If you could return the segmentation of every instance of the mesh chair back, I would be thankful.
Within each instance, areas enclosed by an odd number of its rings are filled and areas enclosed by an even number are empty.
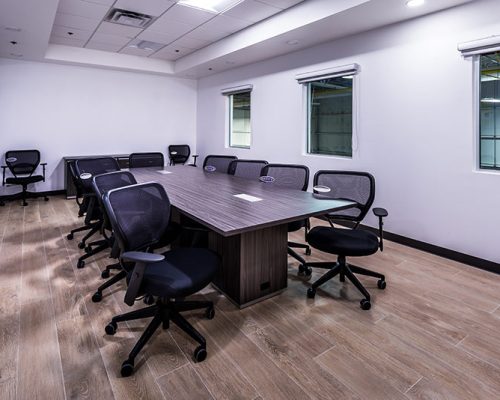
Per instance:
[[[170,145],[168,148],[169,156],[171,164],[175,165],[176,164],[184,164],[189,159],[190,153],[190,149],[189,145]]]
[[[308,167],[303,165],[281,164],[268,164],[261,169],[261,176],[269,176],[274,178],[273,184],[280,187],[305,191],[307,190],[309,179],[309,171]]]
[[[345,171],[318,171],[314,177],[314,186],[319,185],[330,187],[331,191],[327,193],[327,197],[346,199],[357,202],[357,207],[328,214],[335,219],[341,219],[355,221],[357,222],[362,221],[373,203],[375,195],[375,178],[370,174],[365,172]]]
[[[130,154],[129,159],[129,168],[155,167],[164,167],[164,155],[160,152],[151,152],[149,153],[134,153]]]
[[[228,174],[243,178],[257,180],[261,175],[261,169],[269,163],[263,160],[233,160],[229,165],[228,170]]]
[[[133,174],[127,171],[116,171],[95,176],[93,179],[93,189],[100,199],[107,191],[118,188],[132,185],[137,184],[137,182]]]
[[[216,168],[215,172],[227,173],[229,165],[232,161],[237,159],[237,157],[235,156],[217,155],[209,155],[204,159],[203,168],[207,166],[212,166]]]
[[[112,225],[113,231],[122,251],[126,251],[145,250],[158,242],[165,231],[169,223],[170,213],[170,203],[167,194],[162,186],[157,183],[151,182],[147,183],[134,185],[111,190],[104,194],[103,198],[103,202]]]
[[[19,175],[29,175],[31,176],[38,166],[40,162],[40,152],[37,150],[12,150],[6,152],[5,157],[6,164],[12,174],[16,177]]]
[[[94,176],[121,170],[115,158],[111,157],[101,157],[99,158],[89,158],[76,160],[75,165],[76,172],[84,193],[94,193],[92,184]]]

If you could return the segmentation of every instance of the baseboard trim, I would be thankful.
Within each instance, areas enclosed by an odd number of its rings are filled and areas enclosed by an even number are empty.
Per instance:
[[[390,232],[384,230],[384,238],[391,241],[435,255],[458,262],[477,268],[498,274],[500,274],[500,264],[487,260],[449,249],[411,238]],[[365,225],[361,224],[360,228],[373,232],[378,234],[378,229]],[[352,227],[353,225],[346,222],[337,222],[337,224],[348,227]]]

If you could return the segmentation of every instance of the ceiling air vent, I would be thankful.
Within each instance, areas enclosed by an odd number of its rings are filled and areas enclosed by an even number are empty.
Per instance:
[[[148,25],[154,20],[152,16],[139,13],[116,8],[112,8],[105,18],[106,21],[113,23],[121,24],[123,25],[144,28]]]

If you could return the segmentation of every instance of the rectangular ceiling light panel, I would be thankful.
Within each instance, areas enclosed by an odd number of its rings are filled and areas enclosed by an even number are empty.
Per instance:
[[[202,10],[207,11],[218,14],[226,11],[240,3],[245,0],[179,0],[178,3],[180,5],[195,8]]]

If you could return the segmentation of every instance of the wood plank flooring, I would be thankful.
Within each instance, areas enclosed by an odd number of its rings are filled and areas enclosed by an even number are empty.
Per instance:
[[[121,324],[116,335],[111,337],[104,334],[104,326],[113,315],[130,310],[123,302],[124,286],[120,284],[105,292],[101,303],[92,303],[91,296],[101,281],[100,272],[109,263],[105,254],[93,259],[81,271],[75,267],[80,251],[77,246],[81,233],[72,242],[65,239],[69,230],[80,225],[75,202],[52,196],[51,201],[33,200],[24,209],[16,201],[0,208],[0,399],[101,399],[247,399],[251,400],[298,399],[449,399],[500,399],[500,276],[389,242],[382,253],[351,261],[386,274],[388,286],[385,291],[378,290],[374,279],[360,277],[372,295],[372,309],[366,312],[359,309],[360,295],[350,284],[332,280],[319,289],[314,300],[307,299],[305,293],[310,283],[296,274],[297,263],[289,257],[288,289],[281,295],[239,311],[223,296],[209,287],[194,297],[212,299],[216,305],[215,320],[205,320],[199,311],[186,316],[208,341],[208,359],[198,364],[191,361],[195,343],[173,325],[168,331],[158,332],[136,361],[136,372],[131,378],[121,378],[119,367],[148,321]],[[331,260],[332,256],[313,250],[311,261]],[[303,232],[292,234],[294,241],[303,240]],[[312,280],[317,279],[324,270],[313,272]]]

